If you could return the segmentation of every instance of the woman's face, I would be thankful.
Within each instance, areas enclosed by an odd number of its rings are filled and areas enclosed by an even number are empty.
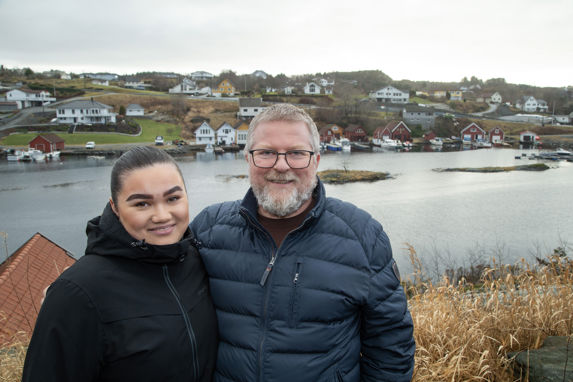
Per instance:
[[[145,240],[148,244],[159,245],[174,244],[182,238],[189,225],[189,214],[188,201],[183,180],[175,166],[168,163],[159,163],[154,165],[137,169],[123,175],[122,187],[117,196],[117,205],[110,200],[113,210],[128,233],[137,240]]]

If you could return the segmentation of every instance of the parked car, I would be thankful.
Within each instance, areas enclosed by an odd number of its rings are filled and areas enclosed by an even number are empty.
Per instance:
[[[156,136],[155,141],[155,145],[163,145],[164,143],[164,138],[161,136]]]
[[[95,149],[95,142],[93,141],[88,141],[87,143],[86,141],[85,148],[88,149]]]

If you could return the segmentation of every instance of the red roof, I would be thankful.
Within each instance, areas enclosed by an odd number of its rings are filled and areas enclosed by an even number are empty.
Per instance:
[[[0,347],[10,342],[14,335],[19,332],[25,332],[29,337],[33,330],[43,295],[43,290],[52,283],[65,268],[75,263],[75,259],[64,249],[60,247],[39,233],[37,233],[0,265]]]

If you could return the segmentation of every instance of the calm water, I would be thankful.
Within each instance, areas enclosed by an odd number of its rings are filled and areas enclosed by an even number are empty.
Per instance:
[[[343,168],[389,172],[394,178],[378,182],[326,186],[328,195],[350,201],[369,212],[382,223],[391,240],[396,258],[404,273],[411,270],[405,243],[413,246],[431,271],[451,266],[467,265],[480,260],[488,261],[493,256],[508,264],[522,257],[532,261],[533,256],[550,253],[556,246],[573,244],[573,162],[550,163],[554,168],[544,172],[516,172],[487,174],[473,173],[437,173],[433,168],[501,166],[536,163],[525,158],[518,160],[514,158],[526,151],[503,149],[451,152],[427,152],[327,153],[322,155],[319,170]],[[6,232],[8,253],[12,253],[36,232],[40,232],[79,258],[85,249],[85,225],[88,219],[100,213],[109,196],[109,177],[113,160],[92,160],[81,158],[46,164],[0,162],[0,231]],[[177,159],[188,183],[191,217],[211,203],[242,198],[248,187],[248,180],[230,176],[247,174],[246,164],[240,154],[226,154],[222,156],[200,153],[196,156]],[[6,249],[1,249],[0,260],[4,260]]]

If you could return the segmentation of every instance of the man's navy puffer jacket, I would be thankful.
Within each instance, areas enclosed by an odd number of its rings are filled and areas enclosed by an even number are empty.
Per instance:
[[[209,276],[212,296],[216,307],[220,334],[215,381],[251,382],[390,381],[409,381],[412,377],[415,347],[412,321],[398,276],[389,241],[380,224],[364,211],[348,203],[328,197],[320,180],[314,195],[317,203],[300,227],[288,234],[278,249],[270,235],[257,221],[257,202],[251,189],[242,201],[228,202],[211,206],[202,211],[190,225],[201,245],[200,251]]]

